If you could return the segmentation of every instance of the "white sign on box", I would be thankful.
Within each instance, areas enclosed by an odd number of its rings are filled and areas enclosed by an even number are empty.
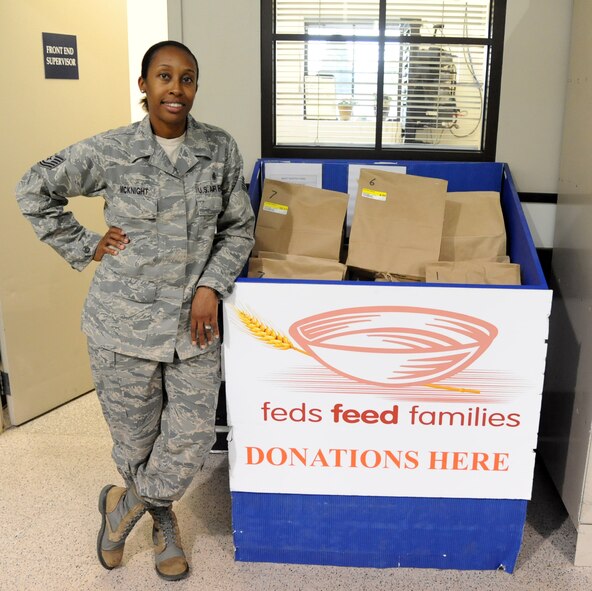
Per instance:
[[[277,162],[266,162],[264,166],[264,175],[266,179],[272,179],[295,184],[302,184],[322,189],[322,164],[318,163]]]
[[[225,301],[224,353],[229,427],[230,481],[232,491],[311,494],[530,499],[546,351],[546,343],[551,297],[549,291],[371,285],[249,282],[238,281],[232,296]]]

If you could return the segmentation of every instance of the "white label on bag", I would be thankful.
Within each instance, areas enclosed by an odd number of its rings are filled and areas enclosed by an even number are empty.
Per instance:
[[[364,197],[379,201],[386,201],[387,193],[383,191],[378,191],[370,189],[364,188],[361,193],[362,197]]]
[[[265,201],[263,205],[263,210],[266,211],[283,215],[288,215],[288,206],[268,201]]]

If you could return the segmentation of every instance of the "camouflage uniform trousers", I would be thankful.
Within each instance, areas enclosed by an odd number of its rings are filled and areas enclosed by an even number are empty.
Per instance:
[[[91,368],[97,394],[113,440],[112,456],[120,473],[128,486],[133,483],[139,495],[150,504],[164,506],[181,497],[204,462],[215,440],[215,417],[220,381],[220,347],[182,361],[176,355],[172,363],[160,362],[128,356],[98,347],[88,342]]]

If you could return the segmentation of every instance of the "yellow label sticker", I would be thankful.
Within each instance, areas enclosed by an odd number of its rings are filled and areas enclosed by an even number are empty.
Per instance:
[[[364,197],[380,201],[386,201],[387,197],[387,193],[383,191],[377,191],[372,189],[364,188],[362,191],[362,197]]]
[[[263,205],[263,210],[266,211],[283,215],[287,215],[288,211],[288,206],[281,204],[276,203],[269,201],[265,201]]]

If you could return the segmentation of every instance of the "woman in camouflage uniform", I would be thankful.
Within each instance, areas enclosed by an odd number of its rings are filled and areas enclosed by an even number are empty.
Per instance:
[[[126,486],[105,485],[98,500],[102,520],[96,547],[101,564],[110,570],[121,563],[126,535],[147,510],[154,519],[155,564],[158,574],[169,581],[184,578],[189,572],[171,502],[179,500],[202,465],[215,439],[214,421],[220,378],[220,350],[218,324],[218,301],[229,293],[252,248],[254,217],[243,180],[241,156],[234,140],[224,130],[195,121],[189,113],[197,91],[198,61],[185,45],[167,40],[150,48],[144,56],[139,84],[148,114],[143,121],[81,141],[30,168],[16,189],[19,205],[39,236],[79,271],[93,260],[99,262],[83,309],[82,328],[88,338],[92,372],[101,406],[113,438],[113,457]],[[64,207],[71,196],[104,197],[107,232],[103,237],[82,227]]]

